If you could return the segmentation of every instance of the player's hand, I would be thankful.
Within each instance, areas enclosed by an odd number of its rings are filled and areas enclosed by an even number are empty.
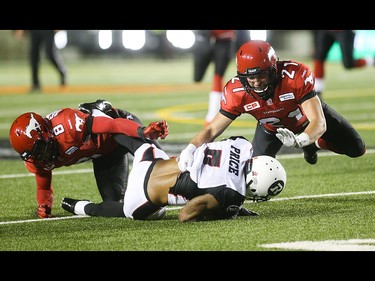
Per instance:
[[[163,120],[161,121],[155,122],[151,122],[148,126],[143,129],[143,134],[144,138],[151,140],[157,140],[159,137],[164,140],[169,133],[169,127],[167,123],[167,121]]]
[[[246,208],[242,207],[240,207],[238,214],[238,216],[258,216],[259,214]]]
[[[288,129],[284,128],[278,128],[277,131],[276,136],[285,146],[290,147],[298,147],[297,144],[296,137],[294,133]]]
[[[38,217],[43,219],[46,218],[51,218],[52,216],[51,211],[51,207],[47,205],[38,205],[37,212]]]
[[[192,166],[194,158],[194,153],[196,149],[195,145],[191,144],[189,144],[185,149],[181,151],[180,156],[177,158],[178,162],[178,166],[181,172],[185,172],[187,169],[187,168]]]
[[[310,143],[309,138],[309,136],[305,133],[304,132],[298,135],[295,135],[294,133],[289,130],[285,128],[278,128],[277,130],[276,137],[286,146],[291,147],[300,148],[309,144]]]

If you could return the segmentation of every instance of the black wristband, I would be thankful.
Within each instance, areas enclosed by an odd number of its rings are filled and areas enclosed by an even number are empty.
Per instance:
[[[137,132],[138,136],[144,140],[145,140],[144,131],[145,127],[140,126],[139,128],[138,126]]]

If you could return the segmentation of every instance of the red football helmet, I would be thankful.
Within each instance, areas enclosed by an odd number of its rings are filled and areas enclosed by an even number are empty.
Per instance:
[[[10,142],[14,150],[18,152],[23,160],[29,162],[33,162],[38,169],[42,168],[46,170],[51,170],[54,166],[54,161],[56,160],[58,153],[57,145],[53,135],[48,125],[48,119],[45,119],[41,116],[33,112],[28,112],[17,117],[11,126],[9,133]]]
[[[253,91],[263,99],[266,100],[272,96],[276,80],[277,66],[276,64],[277,60],[276,54],[273,48],[268,42],[260,40],[251,40],[242,45],[237,52],[236,58],[237,74],[247,93],[252,94],[251,91]],[[250,78],[263,73],[268,74],[268,82],[260,89],[251,87],[247,80],[248,76]]]

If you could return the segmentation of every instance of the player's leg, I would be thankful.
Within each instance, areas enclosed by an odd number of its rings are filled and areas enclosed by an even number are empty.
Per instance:
[[[223,89],[223,81],[226,70],[232,58],[234,42],[233,40],[216,40],[214,47],[213,56],[213,60],[215,65],[213,83],[211,92],[209,93],[208,110],[205,119],[207,125],[210,123],[220,109],[220,105],[221,97]]]
[[[202,30],[196,33],[196,40],[195,44],[193,48],[194,73],[194,82],[200,82],[203,78],[205,73],[211,61],[213,52],[213,48],[211,42],[211,36],[209,30]]]
[[[275,133],[270,132],[265,129],[260,123],[258,123],[255,132],[252,142],[253,148],[253,157],[261,155],[267,155],[275,158],[277,153],[281,148],[283,144],[282,143],[276,136]]]
[[[318,141],[318,145],[323,149],[329,150],[339,154],[343,154],[353,158],[359,157],[365,154],[366,148],[365,143],[359,134],[349,122],[342,116],[333,109],[326,104],[322,103],[327,125],[327,130]]]
[[[92,160],[93,164],[94,173],[98,189],[103,200],[104,201],[122,201],[126,190],[129,171],[128,154],[127,156],[128,151],[125,147],[119,146],[109,155],[98,158]]]
[[[350,69],[354,68],[363,67],[367,65],[367,61],[363,58],[355,59],[354,54],[354,48],[355,32],[352,30],[345,30],[341,32],[340,33],[338,37],[338,38],[340,45],[342,56],[342,60],[343,64],[346,69]]]
[[[73,214],[80,215],[96,216],[105,217],[125,217],[123,210],[123,202],[113,201],[105,201],[97,204],[87,200],[81,200],[64,197],[61,202],[61,207],[65,210]]]
[[[45,47],[47,57],[54,67],[55,67],[58,72],[60,76],[60,85],[63,86],[66,84],[66,74],[67,72],[65,64],[62,56],[55,44],[54,38],[55,32],[52,30],[45,30]]]
[[[325,80],[324,82],[325,74],[325,62],[329,51],[335,41],[335,38],[332,33],[328,30],[319,30],[315,33],[316,39],[314,57],[313,71],[315,78],[315,89],[319,97],[321,97],[322,93],[325,89]]]
[[[34,30],[31,30],[29,35],[30,37],[30,44],[29,55],[31,71],[32,85],[31,91],[35,91],[40,90],[39,69],[40,57],[41,39],[39,32]]]

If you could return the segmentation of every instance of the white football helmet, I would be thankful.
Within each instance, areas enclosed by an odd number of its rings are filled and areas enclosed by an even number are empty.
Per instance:
[[[248,169],[246,179],[246,196],[256,201],[266,201],[277,195],[281,193],[284,188],[286,184],[286,172],[284,168],[279,161],[272,157],[264,155],[256,156],[249,160]]]

